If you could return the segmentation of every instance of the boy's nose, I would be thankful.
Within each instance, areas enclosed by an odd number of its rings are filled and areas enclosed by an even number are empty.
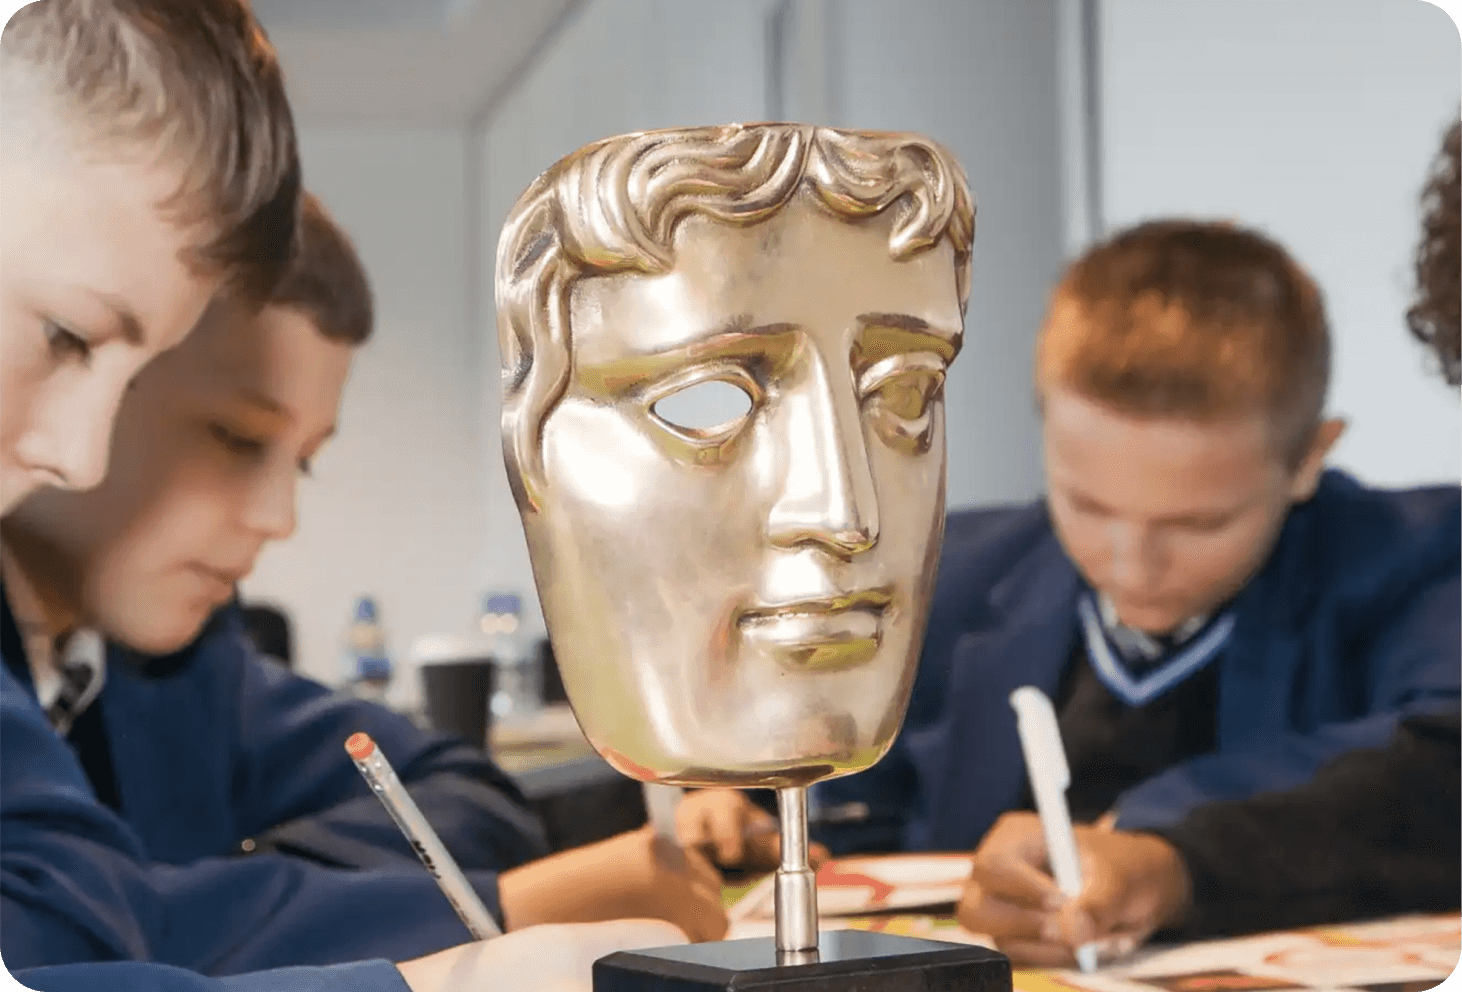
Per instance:
[[[73,391],[64,396],[54,397],[40,408],[30,426],[17,445],[17,453],[22,464],[44,475],[48,483],[62,488],[80,490],[93,488],[101,482],[107,471],[113,423],[124,385],[111,389],[99,389],[89,394]]]

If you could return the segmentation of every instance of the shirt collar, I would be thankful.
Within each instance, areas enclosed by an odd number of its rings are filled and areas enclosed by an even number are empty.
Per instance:
[[[1206,614],[1192,617],[1180,624],[1166,635],[1155,636],[1125,625],[1119,620],[1113,603],[1103,594],[1098,594],[1098,611],[1105,633],[1125,659],[1136,661],[1156,661],[1191,640],[1208,624],[1213,614]]]
[[[71,724],[98,696],[105,681],[105,641],[95,630],[80,629],[58,634],[47,619],[38,593],[26,574],[6,547],[0,542],[0,570],[8,602],[22,641],[33,688],[39,703],[59,733],[64,737],[69,731]]]

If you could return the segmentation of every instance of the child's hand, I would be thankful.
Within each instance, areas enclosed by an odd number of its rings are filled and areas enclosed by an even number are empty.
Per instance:
[[[1017,964],[1040,966],[1066,966],[1076,960],[1069,946],[1044,934],[1065,899],[1049,872],[1046,843],[1038,817],[1033,812],[1004,813],[986,835],[973,855],[971,873],[956,911],[960,924],[970,931],[992,937],[998,949]]]
[[[465,944],[396,965],[411,992],[455,992],[460,989],[507,989],[530,988],[544,992],[592,992],[592,962],[615,952],[686,943],[684,934],[672,925],[657,920],[628,920],[606,923],[541,926],[515,932],[487,941]]]
[[[662,919],[676,925],[693,941],[715,940],[724,936],[728,925],[721,896],[722,878],[703,854],[657,837],[647,826],[591,845],[562,852],[501,874],[499,884],[504,916],[510,930],[546,923],[579,922],[634,918]]]
[[[687,792],[682,799],[677,814],[677,833],[681,844],[706,851],[720,867],[771,870],[780,862],[780,842],[777,819],[750,801],[743,791],[735,789],[707,789]],[[812,866],[815,870],[831,856],[821,844],[812,844],[809,853]]]
[[[1092,942],[1115,956],[1127,953],[1144,943],[1154,932],[1179,921],[1191,901],[1191,882],[1186,865],[1175,848],[1162,838],[1153,835],[1096,828],[1076,828],[1084,881],[1082,893],[1057,911],[1053,933],[1070,949]]]
[[[1005,813],[986,836],[973,856],[972,873],[956,913],[963,927],[987,935],[1019,966],[1073,967],[1076,948],[1095,943],[1100,959],[1124,956],[1146,941],[1155,931],[1180,919],[1191,896],[1187,870],[1176,850],[1157,836],[1115,830],[1110,815],[1094,825],[1073,828],[1082,867],[1083,891],[1076,899],[1067,899],[1051,877],[1045,839],[1036,813]]]

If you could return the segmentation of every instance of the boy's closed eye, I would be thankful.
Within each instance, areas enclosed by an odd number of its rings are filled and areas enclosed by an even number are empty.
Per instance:
[[[52,357],[58,362],[74,361],[84,366],[89,364],[92,353],[92,346],[85,338],[57,322],[48,319],[43,321],[43,329]]]
[[[254,437],[240,430],[234,429],[219,421],[210,421],[207,426],[210,434],[228,453],[253,461],[262,459],[267,453],[272,442],[268,439]],[[312,455],[306,454],[297,461],[298,472],[306,476],[312,475]]]
[[[207,424],[210,435],[229,453],[249,458],[255,458],[263,454],[268,446],[266,441],[249,436],[218,421],[212,421]]]

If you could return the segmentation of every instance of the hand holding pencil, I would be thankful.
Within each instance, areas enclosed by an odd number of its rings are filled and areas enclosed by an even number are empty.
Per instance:
[[[371,738],[366,733],[356,733],[345,742],[346,750],[373,791],[384,805],[428,871],[436,881],[474,939],[482,940],[500,936],[502,932],[479,897],[397,776],[393,768]]]
[[[673,924],[653,919],[624,919],[605,922],[532,926],[504,936],[387,761],[368,735],[359,732],[347,741],[346,750],[476,940],[395,965],[411,992],[452,992],[463,987],[531,987],[549,992],[592,992],[592,962],[613,952],[685,943],[685,934]]]

